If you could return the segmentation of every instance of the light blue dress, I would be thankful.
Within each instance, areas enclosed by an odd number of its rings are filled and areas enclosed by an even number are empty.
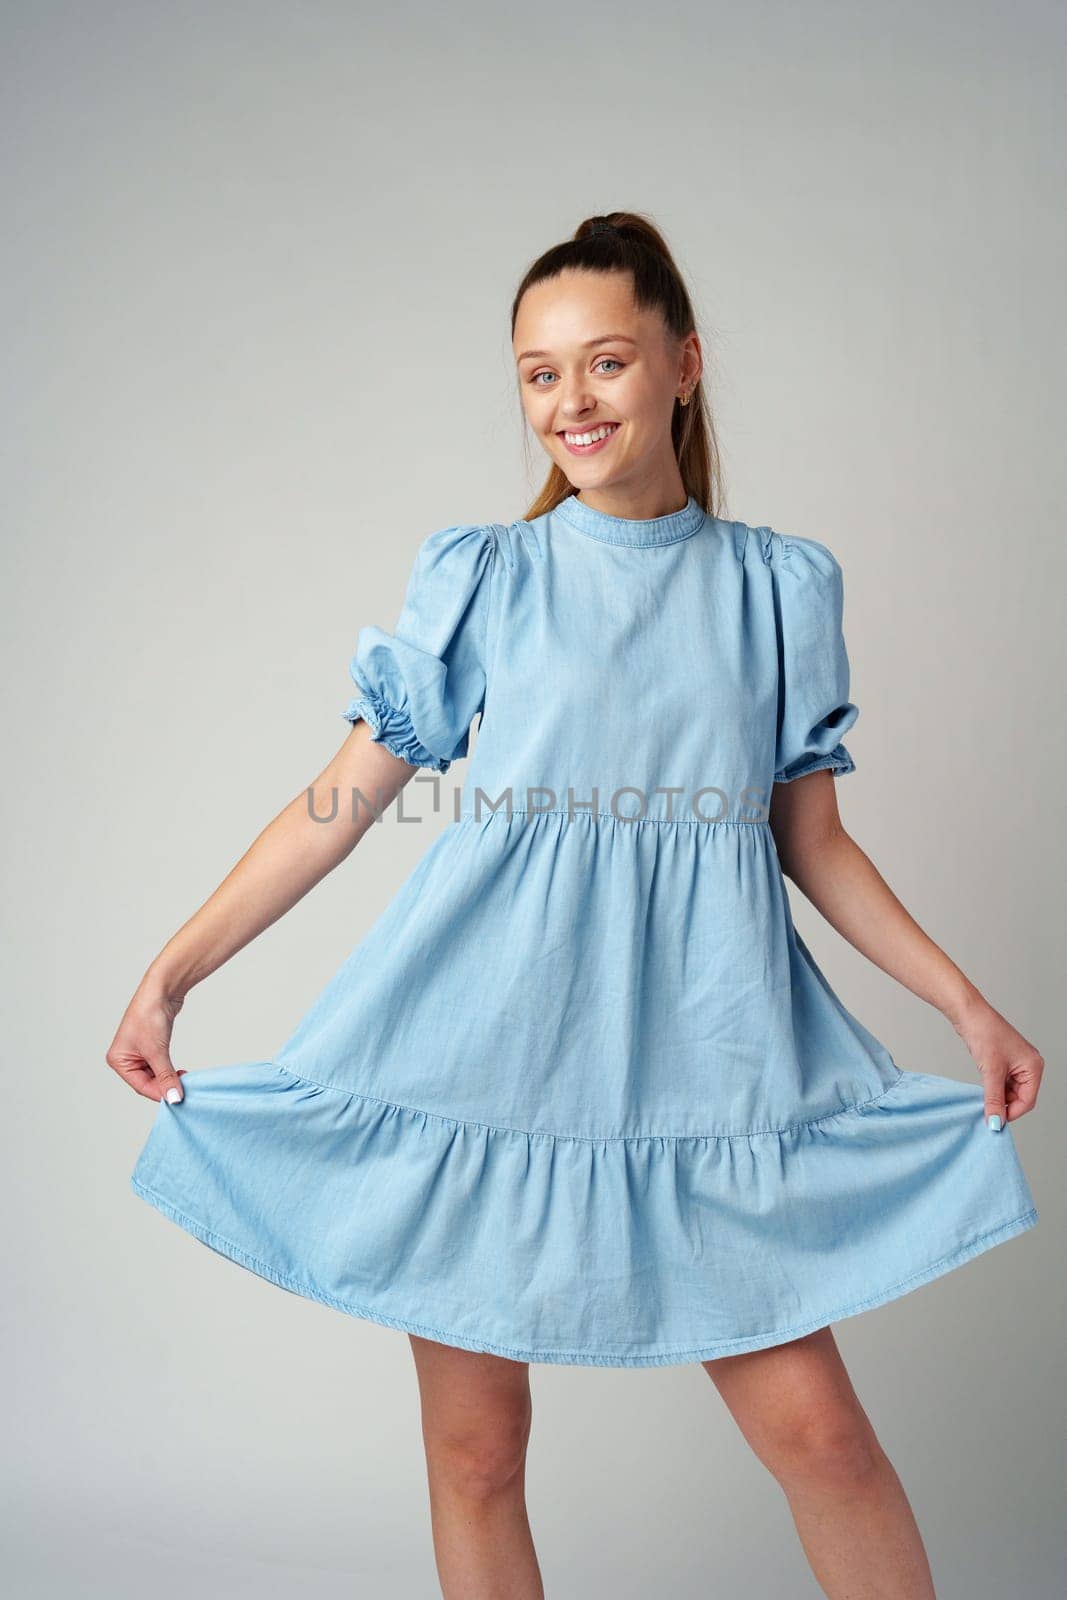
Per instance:
[[[1038,1216],[1008,1127],[988,1131],[980,1082],[903,1069],[837,997],[796,931],[767,813],[772,787],[824,767],[839,776],[855,770],[842,740],[859,714],[849,698],[841,568],[825,544],[708,516],[692,497],[682,511],[646,520],[614,519],[573,497],[531,522],[445,527],[422,541],[394,633],[364,626],[350,670],[359,693],[344,712],[400,757],[440,774],[468,751],[473,720],[481,715],[458,811],[272,1059],[187,1072],[183,1104],[160,1104],[130,1181],[135,1192],[210,1247],[283,1288],[351,1314],[454,1346],[535,1362],[634,1367],[692,1362],[774,1345],[893,1299],[1035,1225]],[[436,786],[451,816],[455,788],[426,781],[401,792],[409,817]],[[382,848],[388,821],[365,836],[363,848]]]

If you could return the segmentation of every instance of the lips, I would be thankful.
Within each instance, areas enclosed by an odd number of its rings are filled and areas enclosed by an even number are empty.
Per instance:
[[[572,455],[582,456],[591,454],[602,449],[608,445],[619,430],[621,424],[613,421],[588,426],[580,430],[562,430],[558,432],[558,436]],[[611,430],[602,437],[587,445],[578,445],[570,442],[566,436],[567,431],[586,433],[597,431],[600,427],[606,427]]]

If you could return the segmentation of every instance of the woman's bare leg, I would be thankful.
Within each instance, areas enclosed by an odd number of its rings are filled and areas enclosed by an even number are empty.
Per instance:
[[[532,1414],[528,1363],[456,1348],[409,1334],[418,1376],[436,1566],[444,1600],[543,1600],[544,1591],[525,1506],[525,1464]]]
[[[925,1549],[906,1494],[855,1393],[829,1326],[783,1345],[703,1362],[746,1440],[783,1489],[810,1567],[829,1600],[936,1600]]]

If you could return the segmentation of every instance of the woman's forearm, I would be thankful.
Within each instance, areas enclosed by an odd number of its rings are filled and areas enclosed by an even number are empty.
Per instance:
[[[384,810],[416,769],[371,741],[365,724],[357,723],[330,765],[266,826],[210,897],[176,933],[148,967],[140,988],[178,1000],[279,918],[349,854],[375,817],[369,805],[359,804],[354,818],[351,797],[354,788]]]
[[[873,963],[944,1014],[955,1025],[971,1008],[986,1002],[978,989],[916,922],[879,873],[871,860],[846,831],[840,829],[789,863],[788,876],[836,930]]]

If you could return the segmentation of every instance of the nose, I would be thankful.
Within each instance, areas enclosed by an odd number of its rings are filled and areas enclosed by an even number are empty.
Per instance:
[[[596,395],[586,388],[587,374],[583,371],[562,377],[556,391],[556,414],[561,420],[560,426],[584,421],[590,415],[595,413],[598,403]]]
[[[574,395],[564,396],[558,408],[557,413],[561,420],[561,425],[569,427],[587,420],[589,416],[595,413],[597,406],[595,398],[576,391]]]

